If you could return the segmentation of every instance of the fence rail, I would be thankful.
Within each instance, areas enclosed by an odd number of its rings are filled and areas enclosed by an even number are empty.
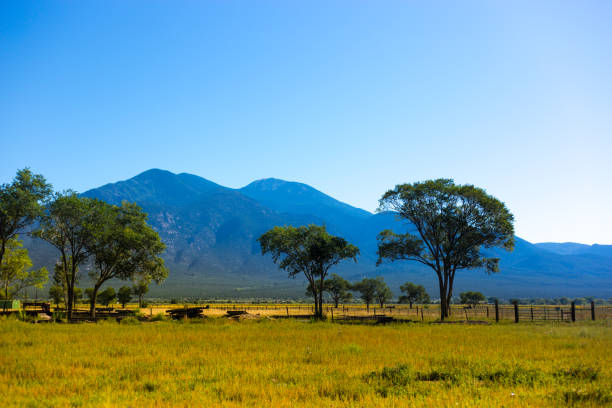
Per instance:
[[[576,305],[572,303],[567,305],[509,305],[489,304],[467,305],[450,305],[450,318],[471,321],[477,320],[494,321],[509,320],[517,322],[536,321],[576,321],[612,319],[612,305]],[[335,306],[331,304],[324,304],[323,311],[329,318],[341,320],[374,320],[382,315],[400,320],[434,320],[440,318],[440,306],[435,304],[429,305],[387,305],[383,307],[371,305],[367,307],[362,304],[350,304]],[[314,313],[314,306],[310,304],[242,304],[238,303],[224,304],[216,304],[212,303],[205,306],[211,311],[222,311],[241,310],[264,313],[274,316],[302,316]],[[168,309],[185,307],[182,305],[171,305]]]

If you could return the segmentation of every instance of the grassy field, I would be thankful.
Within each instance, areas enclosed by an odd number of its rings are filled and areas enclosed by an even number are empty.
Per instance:
[[[612,325],[610,321],[574,323],[471,325],[413,323],[383,326],[334,324],[287,320],[233,321],[222,318],[209,318],[198,322],[165,322],[122,324],[107,322],[92,324],[31,324],[8,319],[0,320],[0,403],[3,407],[24,406],[40,407],[53,406],[347,406],[562,406],[568,405],[612,406]]]

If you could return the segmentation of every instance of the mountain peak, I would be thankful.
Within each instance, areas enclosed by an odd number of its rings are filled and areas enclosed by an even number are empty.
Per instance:
[[[373,214],[363,210],[349,205],[335,199],[312,187],[304,183],[287,181],[281,179],[271,178],[266,178],[255,181],[240,189],[239,191],[266,206],[280,212],[293,213],[309,214],[324,218],[349,217],[366,218]]]

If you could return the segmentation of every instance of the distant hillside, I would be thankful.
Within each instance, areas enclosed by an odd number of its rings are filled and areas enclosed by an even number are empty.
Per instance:
[[[534,244],[538,247],[560,255],[577,255],[596,256],[612,258],[612,245],[597,245],[599,244],[589,245],[569,242],[565,243],[557,243],[547,242],[545,243],[540,243]]]
[[[129,179],[90,190],[82,194],[116,204],[124,200],[136,202],[149,214],[149,222],[159,233],[168,248],[164,256],[171,271],[170,277],[162,287],[152,289],[154,294],[166,296],[239,297],[269,296],[284,297],[303,296],[305,285],[303,279],[290,279],[266,257],[262,257],[256,239],[274,225],[304,225],[310,223],[325,224],[331,233],[342,235],[362,250],[358,263],[344,262],[335,270],[352,281],[367,276],[383,275],[397,294],[401,283],[411,281],[424,284],[435,298],[437,287],[433,272],[416,263],[400,262],[376,266],[376,235],[383,229],[405,230],[412,227],[397,219],[393,213],[372,214],[339,201],[305,184],[274,179],[259,180],[239,189],[231,189],[191,174],[174,174],[168,171],[153,169]],[[533,244],[518,238],[516,248],[512,253],[497,249],[491,252],[501,257],[501,273],[489,277],[481,271],[460,272],[456,280],[456,293],[465,290],[479,290],[488,295],[503,297],[532,296],[609,296],[612,292],[612,262],[606,256],[609,246],[582,246],[578,244]],[[53,249],[38,241],[27,240],[35,263],[51,265],[57,255]]]

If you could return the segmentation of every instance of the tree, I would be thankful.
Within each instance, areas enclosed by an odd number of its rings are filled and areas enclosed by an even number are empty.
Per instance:
[[[82,198],[72,191],[56,194],[51,202],[47,204],[45,213],[42,217],[39,228],[34,235],[49,243],[60,251],[60,256],[61,272],[66,286],[66,304],[68,319],[72,319],[72,312],[74,301],[74,289],[79,276],[79,266],[87,261],[89,255],[87,248],[92,238],[90,227],[94,213],[95,200],[87,198]]]
[[[79,303],[83,298],[83,291],[81,288],[75,287],[73,291],[73,302],[75,305]]]
[[[340,302],[348,302],[353,299],[352,293],[348,290],[351,290],[351,285],[348,281],[336,274],[331,274],[330,278],[326,280],[323,286],[323,291],[328,293],[332,299],[336,308],[338,308]],[[306,296],[314,296],[311,283],[309,284],[306,290]],[[319,285],[318,279],[314,285]]]
[[[375,300],[379,283],[377,279],[371,278],[364,278],[362,281],[358,282],[353,285],[353,290],[358,291],[363,302],[366,303],[367,310],[369,311],[369,305]]]
[[[344,303],[352,300],[351,285],[347,280],[336,274],[332,274],[329,279],[325,282],[324,289],[325,292],[329,293],[334,303],[336,308],[338,308],[339,303],[342,302]]]
[[[24,229],[32,224],[36,219],[42,215],[42,203],[51,192],[52,188],[46,181],[42,175],[34,174],[27,168],[17,171],[16,176],[11,184],[4,184],[0,185],[0,264],[2,263],[9,241],[16,239],[18,234],[24,231]]]
[[[416,231],[416,235],[409,232],[397,234],[390,230],[383,230],[378,237],[378,266],[385,258],[391,261],[400,260],[418,261],[434,270],[438,278],[441,307],[441,319],[448,317],[455,275],[458,270],[484,268],[487,273],[499,272],[499,258],[487,258],[481,252],[481,248],[501,247],[507,250],[512,250],[514,246],[513,216],[503,203],[479,188],[469,185],[455,185],[452,179],[438,179],[418,183],[398,185],[392,190],[387,191],[380,200],[379,211],[395,211],[400,219],[406,220]]]
[[[100,303],[107,307],[112,303],[115,301],[117,296],[114,288],[113,287],[109,287],[103,291],[99,293],[99,297]]]
[[[470,304],[474,305],[484,301],[486,300],[485,296],[480,292],[471,291],[468,291],[460,293],[460,303],[463,304]]]
[[[119,290],[117,296],[118,301],[122,304],[122,308],[125,308],[126,304],[130,302],[132,297],[132,289],[128,286],[122,286]]]
[[[417,285],[411,282],[407,282],[400,286],[400,290],[406,295],[400,297],[399,302],[402,303],[409,303],[411,309],[414,303],[420,303],[422,304],[430,302],[430,298],[423,285]]]
[[[323,319],[322,303],[325,279],[331,267],[346,259],[353,259],[356,263],[356,258],[359,253],[359,249],[342,238],[329,234],[324,226],[310,225],[308,226],[294,227],[290,226],[282,227],[276,226],[258,238],[263,255],[270,253],[274,262],[278,264],[280,268],[286,270],[291,278],[303,273],[311,286],[315,303],[315,318]]]
[[[148,286],[150,282],[150,281],[146,279],[142,279],[138,281],[137,281],[132,288],[134,295],[138,297],[138,302],[139,308],[143,308],[143,299],[144,295],[148,292],[149,288]]]
[[[49,288],[49,295],[55,304],[57,309],[59,306],[60,302],[62,302],[64,298],[64,292],[63,288],[57,285],[54,285]]]
[[[393,295],[392,291],[390,289],[382,277],[375,278],[378,282],[376,289],[375,298],[382,309],[385,303],[392,299]]]
[[[84,292],[87,299],[87,302],[90,303],[93,298],[93,288],[86,288]]]
[[[48,279],[48,273],[45,267],[36,270],[32,270],[32,262],[26,249],[22,247],[22,243],[18,239],[14,238],[7,241],[4,256],[0,264],[0,283],[3,297],[7,300],[11,299],[22,290],[28,287],[32,287],[42,288]]]
[[[101,201],[95,200],[92,207],[93,215],[93,220],[90,224],[91,238],[88,242],[87,249],[93,261],[95,268],[91,269],[89,275],[94,283],[92,295],[90,302],[90,313],[95,319],[95,306],[98,290],[107,281],[111,279],[119,279],[123,280],[134,279],[137,274],[148,274],[148,277],[155,280],[159,283],[166,278],[168,273],[163,260],[159,255],[166,249],[157,232],[146,223],[147,215],[135,204],[124,201],[119,208]]]

